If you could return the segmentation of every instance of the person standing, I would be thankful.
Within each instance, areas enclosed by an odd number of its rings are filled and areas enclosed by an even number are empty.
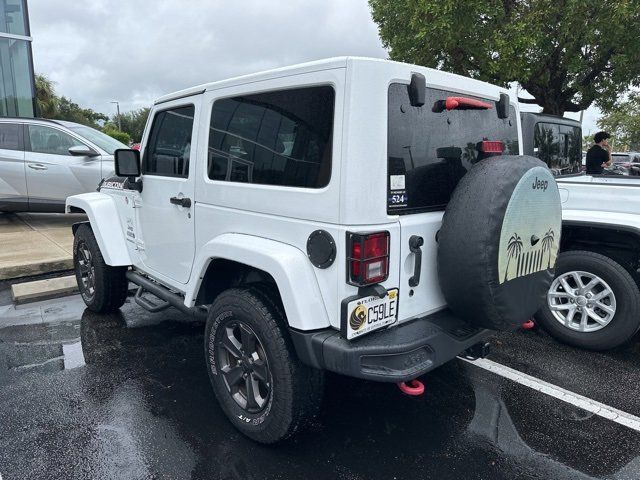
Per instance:
[[[611,148],[607,141],[611,136],[608,132],[600,131],[594,135],[594,145],[587,151],[586,160],[586,174],[604,174],[604,168],[612,165]]]

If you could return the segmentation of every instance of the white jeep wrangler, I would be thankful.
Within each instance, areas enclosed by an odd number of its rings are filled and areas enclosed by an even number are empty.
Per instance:
[[[407,382],[465,352],[472,357],[482,354],[491,329],[514,330],[538,309],[552,280],[562,217],[558,189],[548,169],[537,159],[521,156],[518,109],[504,90],[485,83],[421,67],[372,59],[335,58],[194,87],[160,98],[152,108],[140,151],[116,151],[116,177],[104,181],[97,192],[69,197],[66,211],[85,211],[90,222],[75,225],[74,261],[80,290],[89,309],[100,312],[118,309],[125,301],[129,280],[140,287],[134,301],[152,312],[171,306],[206,321],[204,352],[213,389],[224,412],[240,431],[259,442],[272,443],[290,436],[318,411],[322,396],[324,370],[382,382]]]

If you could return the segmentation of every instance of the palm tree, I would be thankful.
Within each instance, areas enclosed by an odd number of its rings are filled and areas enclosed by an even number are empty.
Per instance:
[[[548,269],[550,268],[551,252],[552,248],[554,244],[554,234],[553,230],[549,229],[546,233],[542,240],[542,248],[543,252],[548,251]]]
[[[43,75],[38,74],[35,78],[36,94],[36,99],[38,115],[43,118],[55,118],[58,111],[59,103],[59,99],[55,92],[54,84],[50,79]]]
[[[508,272],[510,261],[512,258],[517,256],[521,254],[523,244],[521,238],[516,232],[510,237],[507,248],[508,259],[506,268],[505,273],[504,282],[508,281],[507,280]]]

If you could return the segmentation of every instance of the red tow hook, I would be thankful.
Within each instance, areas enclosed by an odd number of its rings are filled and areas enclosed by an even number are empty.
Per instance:
[[[522,328],[526,330],[530,330],[534,328],[535,328],[536,325],[533,320],[528,320],[521,325]]]
[[[410,396],[419,396],[424,394],[425,386],[421,381],[415,379],[407,382],[399,382],[396,384],[400,391]]]

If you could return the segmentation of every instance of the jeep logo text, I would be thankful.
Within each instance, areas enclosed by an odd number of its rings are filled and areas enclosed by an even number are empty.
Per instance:
[[[535,181],[533,183],[532,188],[535,189],[540,189],[544,191],[546,191],[546,190],[548,186],[548,180],[541,181],[536,177]]]

